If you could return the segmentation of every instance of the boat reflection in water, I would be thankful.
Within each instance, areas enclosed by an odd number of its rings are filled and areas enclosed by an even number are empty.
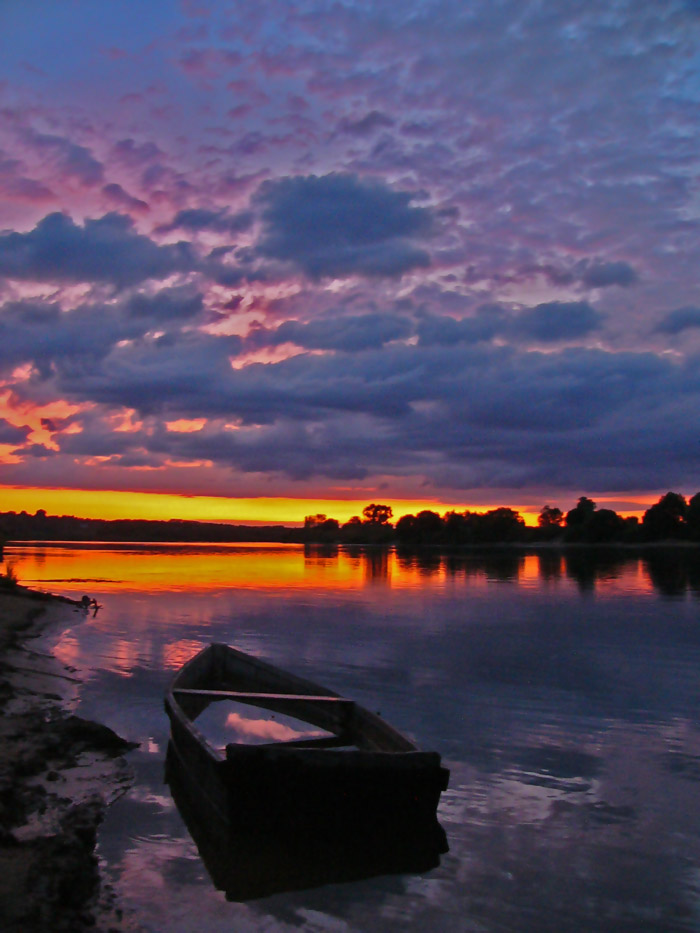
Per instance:
[[[260,831],[246,826],[240,827],[222,822],[179,759],[170,742],[166,762],[166,779],[177,807],[194,841],[214,885],[232,901],[247,901],[279,893],[316,887],[327,884],[357,881],[379,875],[405,873],[424,873],[440,865],[440,855],[448,851],[445,833],[435,817],[428,819],[394,819],[372,824],[347,813],[345,821],[337,820],[325,828],[316,824],[308,829],[281,826],[278,831],[269,825]]]

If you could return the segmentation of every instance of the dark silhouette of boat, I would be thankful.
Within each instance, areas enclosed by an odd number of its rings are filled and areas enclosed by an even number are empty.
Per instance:
[[[233,829],[219,820],[208,799],[203,797],[190,771],[186,770],[170,742],[166,762],[166,776],[173,798],[215,887],[224,892],[229,901],[247,901],[279,893],[307,889],[325,885],[358,881],[380,875],[425,873],[439,866],[441,854],[448,851],[445,833],[435,817],[428,821],[401,819],[390,827],[385,820],[379,827],[365,824],[325,827],[321,830],[294,831],[284,827],[260,829]]]
[[[422,751],[380,717],[328,689],[285,672],[221,643],[207,646],[181,668],[167,691],[164,704],[171,723],[172,754],[178,759],[192,794],[202,799],[215,819],[230,830],[313,832],[317,835],[353,826],[379,831],[402,823],[432,825],[441,793],[446,788],[450,772],[441,765],[439,753]],[[232,700],[295,717],[323,732],[320,736],[261,744],[229,743],[224,750],[215,748],[194,723],[198,716],[213,702]]]

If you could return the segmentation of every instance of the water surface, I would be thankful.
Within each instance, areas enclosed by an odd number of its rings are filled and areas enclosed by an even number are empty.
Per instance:
[[[9,547],[6,554],[22,582],[76,596],[86,592],[103,604],[96,617],[76,613],[75,625],[54,640],[57,656],[86,675],[79,712],[142,744],[131,757],[138,777],[133,790],[112,808],[100,835],[99,854],[125,908],[149,930],[256,930],[663,931],[700,930],[700,564],[696,550],[627,555],[615,551],[592,558],[587,552],[413,557],[392,552],[306,549],[295,545],[65,545]],[[283,893],[248,902],[228,902],[214,887],[162,778],[169,726],[161,705],[166,683],[183,661],[209,641],[224,641],[350,696],[380,713],[424,748],[440,751],[452,775],[438,812],[450,848],[434,869]]]

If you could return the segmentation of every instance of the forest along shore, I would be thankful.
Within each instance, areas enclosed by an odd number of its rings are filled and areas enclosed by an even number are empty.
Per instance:
[[[127,789],[133,778],[123,754],[133,746],[108,728],[72,715],[80,684],[75,672],[65,667],[36,644],[36,639],[56,626],[66,627],[80,623],[88,616],[79,602],[14,586],[0,592],[0,916],[5,933],[96,930],[110,914],[118,925],[119,911],[111,902],[110,891],[101,885],[95,852],[96,832],[107,806]]]

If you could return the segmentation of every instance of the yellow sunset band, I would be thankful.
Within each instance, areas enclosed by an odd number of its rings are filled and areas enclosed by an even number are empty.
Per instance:
[[[360,499],[317,499],[273,497],[233,498],[177,495],[164,493],[0,486],[0,511],[26,511],[32,514],[41,508],[51,515],[73,515],[85,518],[110,519],[141,519],[164,520],[174,519],[231,522],[300,523],[308,515],[320,513],[344,522],[356,515],[361,516],[363,507],[373,501],[391,505],[395,517],[428,509],[442,514],[450,510],[462,511],[468,508],[478,511],[484,511],[497,505],[473,505],[435,500],[395,499],[381,495],[368,495]],[[538,511],[517,509],[528,524],[535,524]]]
[[[25,511],[31,514],[42,508],[50,515],[72,515],[84,518],[107,519],[130,519],[214,521],[248,524],[253,523],[278,524],[301,523],[307,515],[324,514],[343,523],[356,515],[361,517],[363,508],[372,501],[391,505],[395,520],[403,515],[429,509],[442,515],[449,510],[462,511],[467,509],[480,512],[506,505],[518,511],[528,525],[536,525],[540,507],[499,502],[488,504],[474,504],[434,499],[398,499],[370,493],[360,499],[346,499],[266,497],[234,498],[147,492],[6,486],[0,486],[0,511]],[[640,515],[656,498],[638,496],[639,508],[618,511],[622,515]],[[602,498],[598,498],[598,507],[610,507]],[[550,496],[553,505],[557,496]]]

